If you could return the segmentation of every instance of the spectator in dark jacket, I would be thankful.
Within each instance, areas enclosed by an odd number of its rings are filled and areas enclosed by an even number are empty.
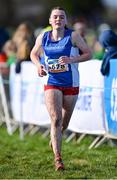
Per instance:
[[[106,30],[101,33],[99,37],[99,41],[102,46],[105,50],[104,57],[103,55],[103,60],[101,68],[101,73],[104,75],[109,75],[110,64],[109,61],[111,59],[117,58],[117,36],[113,31],[109,29],[110,30]]]

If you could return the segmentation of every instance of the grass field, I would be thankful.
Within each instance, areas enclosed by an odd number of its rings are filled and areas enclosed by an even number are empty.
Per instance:
[[[68,143],[63,142],[63,157],[66,169],[64,172],[57,172],[54,170],[53,159],[53,155],[48,145],[49,138],[43,138],[40,133],[32,136],[26,135],[24,141],[20,141],[18,133],[16,133],[10,136],[6,133],[6,129],[0,127],[0,179],[117,179],[117,146],[113,147],[109,147],[109,145],[105,144],[96,149],[88,150],[88,146],[91,142],[92,138],[91,135],[83,140],[79,146],[75,141]]]

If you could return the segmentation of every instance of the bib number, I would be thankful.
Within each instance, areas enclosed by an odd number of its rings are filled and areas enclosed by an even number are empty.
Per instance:
[[[48,71],[53,73],[64,72],[68,71],[68,64],[62,65],[58,63],[58,59],[50,59],[52,60],[48,60]]]

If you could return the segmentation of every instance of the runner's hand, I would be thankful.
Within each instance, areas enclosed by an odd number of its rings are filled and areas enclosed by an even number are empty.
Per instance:
[[[40,64],[37,68],[38,74],[40,77],[46,76],[47,75],[44,65]]]
[[[62,56],[59,58],[59,62],[62,66],[63,65],[71,63],[70,58],[71,57],[66,56]]]

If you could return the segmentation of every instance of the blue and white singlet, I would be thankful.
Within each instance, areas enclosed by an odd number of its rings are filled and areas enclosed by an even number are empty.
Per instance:
[[[52,41],[50,37],[50,35],[52,31],[45,32],[43,38],[42,42],[42,46],[44,50],[44,57],[46,69],[48,72],[48,76],[47,85],[52,85],[62,87],[78,87],[79,85],[79,76],[78,67],[78,63],[67,64],[65,65],[60,65],[58,62],[59,57],[63,56],[74,57],[72,56],[77,56],[79,55],[79,51],[78,48],[73,47],[71,40],[71,36],[72,30],[66,28],[64,36],[61,40],[56,41]]]

